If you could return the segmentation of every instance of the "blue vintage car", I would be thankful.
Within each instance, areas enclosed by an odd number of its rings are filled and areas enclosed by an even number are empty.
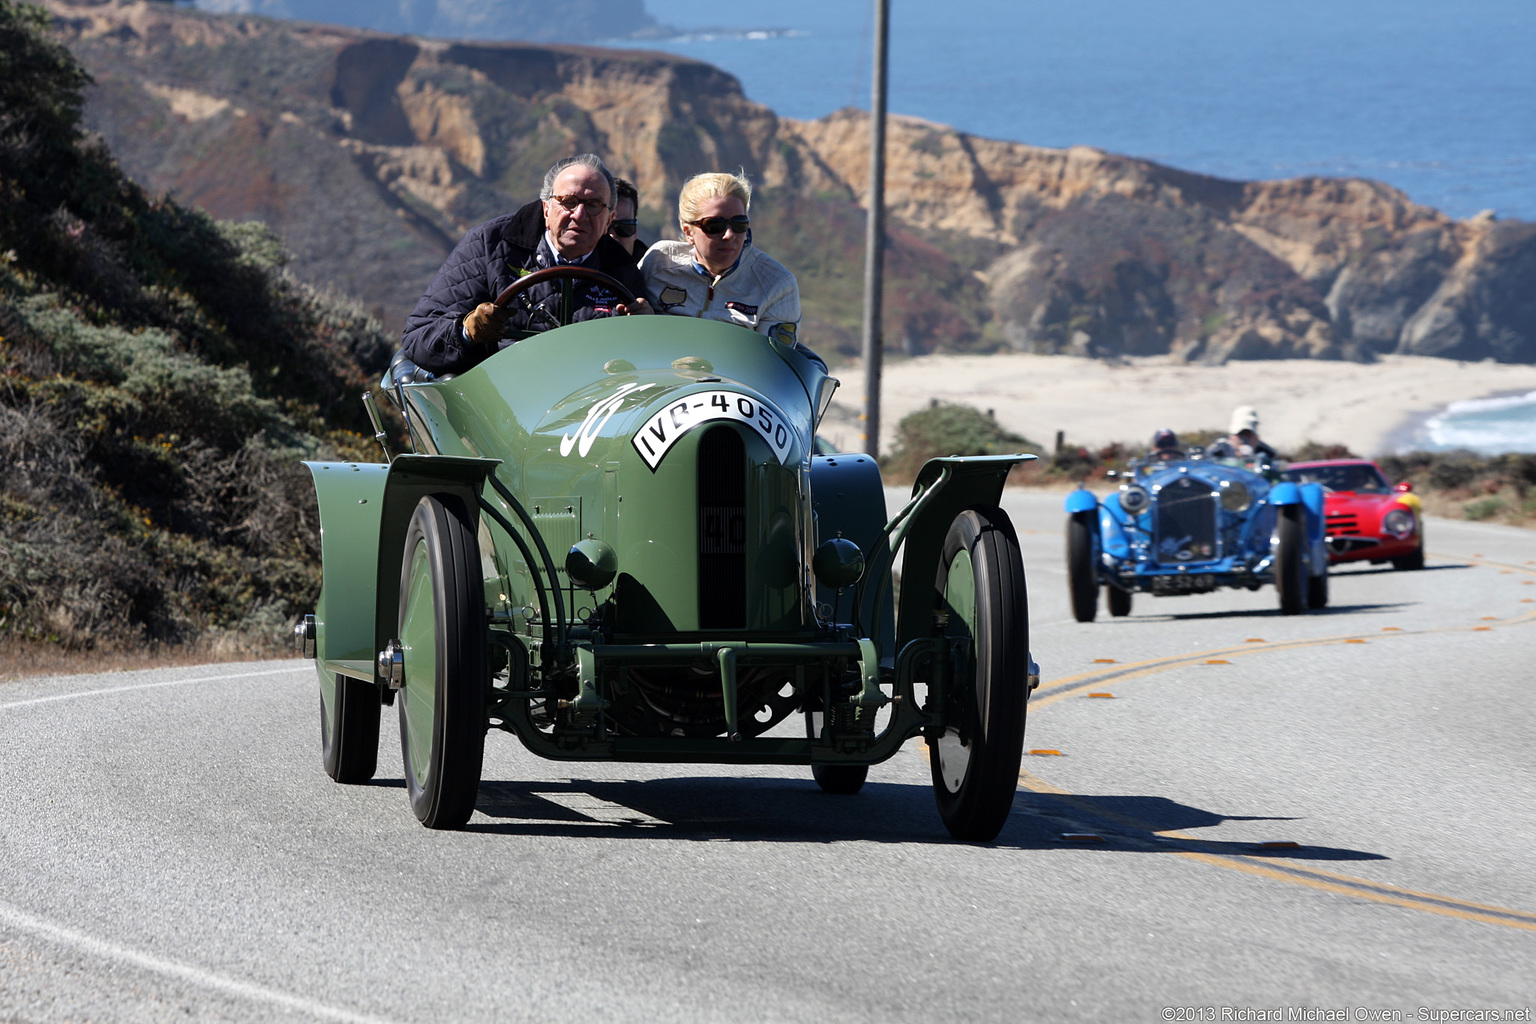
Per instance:
[[[1100,499],[1087,489],[1076,490],[1066,499],[1068,576],[1073,615],[1080,622],[1094,621],[1101,584],[1111,616],[1129,615],[1134,592],[1165,596],[1209,592],[1226,586],[1253,590],[1273,582],[1283,615],[1326,606],[1328,583],[1322,486],[1285,481],[1269,466],[1208,457],[1195,447],[1168,462],[1150,458],[1132,462],[1129,470],[1119,474],[1119,490]]]

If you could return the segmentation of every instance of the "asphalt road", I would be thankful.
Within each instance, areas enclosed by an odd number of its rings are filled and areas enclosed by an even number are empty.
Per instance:
[[[1345,1019],[1426,1020],[1453,1008],[1528,1011],[1536,1000],[1536,735],[1531,664],[1536,653],[1536,534],[1432,520],[1426,571],[1342,570],[1326,612],[1281,618],[1273,591],[1138,600],[1131,617],[1078,625],[1067,612],[1059,495],[1019,493],[1006,500],[1021,531],[1031,594],[1032,648],[1043,669],[1026,743],[1025,769],[1012,817],[993,845],[951,843],[938,820],[919,743],[877,768],[858,797],[823,796],[804,770],[561,764],[529,756],[511,736],[491,736],[478,810],[465,832],[433,834],[416,824],[403,793],[394,709],[387,709],[380,775],[371,786],[338,787],[321,772],[313,669],[296,661],[40,679],[0,687],[0,1021],[325,1020],[458,1021],[986,1021],[1331,1019],[1290,1012],[1346,1009]]]

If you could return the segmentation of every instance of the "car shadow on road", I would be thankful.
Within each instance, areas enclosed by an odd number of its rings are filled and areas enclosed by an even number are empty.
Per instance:
[[[1349,566],[1330,567],[1329,574],[1332,579],[1341,579],[1360,576],[1386,574],[1384,575],[1402,574],[1410,576],[1416,573],[1471,569],[1480,567],[1468,563],[1446,562],[1447,563],[1428,564],[1417,570],[1398,570],[1389,565],[1357,567]]]
[[[691,777],[646,780],[545,782],[482,781],[477,804],[479,815],[466,826],[467,831],[501,835],[736,842],[835,843],[839,842],[954,843],[939,818],[931,786],[871,781],[857,796],[833,796],[821,792],[806,769],[806,779]],[[1260,855],[1266,852],[1256,844],[1157,836],[1160,831],[1208,827],[1231,821],[1291,819],[1221,815],[1159,797],[1064,797],[1021,790],[994,847],[1043,850],[1082,845],[1080,834],[1092,833],[1094,849],[1123,852],[1166,852],[1183,850],[1232,855]],[[1332,861],[1384,859],[1375,853],[1303,845],[1282,851],[1287,858]]]
[[[1061,835],[1074,834],[1073,828],[1099,838],[1094,844],[1100,848],[1150,850],[1161,852],[1192,852],[1231,856],[1282,856],[1289,859],[1316,861],[1359,861],[1388,859],[1384,855],[1365,851],[1309,845],[1297,841],[1282,824],[1264,840],[1236,841],[1205,839],[1187,834],[1189,830],[1219,826],[1228,822],[1288,822],[1298,820],[1293,817],[1256,815],[1221,815],[1162,797],[1064,794],[1021,792],[1018,796],[1035,815],[1057,821],[1063,826]]]
[[[1189,621],[1235,619],[1265,619],[1282,617],[1282,611],[1277,607],[1269,609],[1233,609],[1220,611],[1157,615],[1137,616],[1121,621]],[[1332,616],[1350,614],[1390,612],[1412,606],[1415,602],[1387,602],[1379,603],[1331,604],[1325,608],[1306,611],[1302,616]]]

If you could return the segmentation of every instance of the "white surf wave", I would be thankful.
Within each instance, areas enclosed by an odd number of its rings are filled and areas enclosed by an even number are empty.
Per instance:
[[[1536,452],[1536,390],[1522,394],[1453,402],[1424,421],[1408,448],[1433,451],[1467,449],[1487,455],[1515,452]]]

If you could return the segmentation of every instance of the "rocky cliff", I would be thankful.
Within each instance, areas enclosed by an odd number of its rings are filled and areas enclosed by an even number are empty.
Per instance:
[[[284,0],[190,0],[200,10],[220,13],[253,14],[447,38],[510,39],[541,41],[608,39],[624,37],[651,37],[663,30],[645,10],[642,0],[563,0],[558,6],[537,0]]]
[[[59,32],[97,78],[86,115],[137,179],[226,218],[267,220],[295,250],[295,272],[356,295],[397,324],[464,228],[533,196],[543,169],[560,154],[593,149],[641,187],[645,238],[673,230],[668,211],[680,181],[698,170],[743,167],[762,188],[753,208],[756,241],[798,272],[807,304],[806,336],[826,350],[856,347],[868,138],[867,116],[847,110],[813,122],[792,122],[745,98],[736,79],[706,64],[660,54],[548,45],[454,43],[235,15],[217,16],[144,0],[45,0]],[[1173,353],[1201,361],[1287,357],[1368,358],[1381,351],[1536,362],[1536,225],[1483,217],[1457,222],[1377,182],[1322,178],[1246,183],[1206,177],[1087,148],[1059,150],[979,138],[930,122],[897,117],[889,130],[888,346],[909,351],[1000,348],[1095,355]]]

